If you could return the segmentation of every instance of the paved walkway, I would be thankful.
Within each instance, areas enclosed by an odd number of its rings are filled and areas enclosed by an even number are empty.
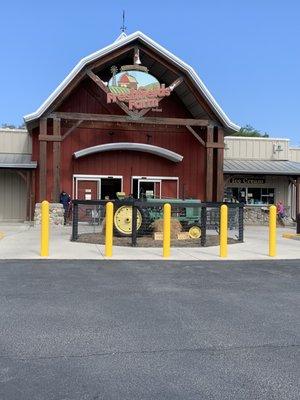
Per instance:
[[[32,259],[39,258],[39,247],[40,229],[37,227],[30,227],[24,224],[12,224],[8,225],[0,225],[0,259]],[[70,241],[71,227],[51,228],[50,249],[50,259],[104,259],[104,246],[100,245],[72,242]],[[246,227],[245,236],[245,243],[229,245],[228,250],[228,260],[258,260],[269,259],[268,255],[268,228],[261,226],[257,227]],[[142,248],[120,247],[115,246],[113,250],[113,259],[136,260],[157,260],[162,258],[162,248]],[[187,260],[215,260],[219,259],[219,246],[214,246],[205,248],[172,248],[170,259]],[[278,228],[278,246],[277,259],[300,259],[300,242],[295,240],[282,238],[282,234],[286,232],[294,232],[294,230],[287,228]]]

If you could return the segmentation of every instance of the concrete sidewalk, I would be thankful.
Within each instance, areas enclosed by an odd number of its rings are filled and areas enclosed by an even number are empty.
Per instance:
[[[0,259],[33,259],[40,258],[39,253],[40,227],[30,227],[24,224],[11,224],[9,225],[0,225]],[[50,243],[50,254],[49,259],[105,259],[104,254],[104,246],[100,245],[72,242],[70,241],[71,227],[51,228]],[[261,226],[247,226],[245,232],[245,243],[228,245],[228,260],[257,260],[270,259],[268,256],[268,228]],[[113,259],[134,260],[155,260],[162,259],[162,248],[138,248],[114,246],[113,251]],[[219,260],[219,246],[214,246],[205,248],[171,248],[171,260]],[[287,228],[278,228],[277,235],[277,255],[276,259],[300,259],[300,242],[295,240],[282,238],[282,234],[286,232],[294,232],[294,230]]]

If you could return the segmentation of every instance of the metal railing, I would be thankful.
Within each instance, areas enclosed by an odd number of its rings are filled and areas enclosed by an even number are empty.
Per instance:
[[[114,200],[114,230],[115,244],[127,246],[141,246],[149,247],[161,245],[160,238],[155,240],[155,231],[159,238],[164,204],[168,201],[171,205],[171,246],[205,246],[209,245],[211,237],[219,235],[220,225],[220,207],[223,203],[201,202],[194,200],[175,201],[167,200],[144,201],[128,198],[123,200]],[[96,243],[101,243],[104,239],[105,206],[108,200],[72,200],[72,241],[80,240],[90,242],[91,238]],[[239,242],[244,242],[244,203],[226,203],[228,207],[228,223],[229,237]],[[184,234],[184,240],[177,240],[175,235]],[[196,236],[199,227],[200,237]]]

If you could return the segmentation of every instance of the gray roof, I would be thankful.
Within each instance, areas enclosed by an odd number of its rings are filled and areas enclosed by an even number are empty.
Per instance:
[[[224,160],[224,173],[230,173],[253,174],[281,175],[300,175],[300,163],[295,162],[291,161],[276,161],[246,160]]]
[[[26,169],[31,168],[36,168],[37,166],[37,162],[33,161],[31,161],[31,155],[29,154],[18,154],[4,153],[0,153],[0,168],[24,168]]]

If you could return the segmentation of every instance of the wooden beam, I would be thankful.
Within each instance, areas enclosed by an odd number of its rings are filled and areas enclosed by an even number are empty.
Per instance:
[[[190,79],[185,79],[185,83],[188,87],[193,93],[198,100],[202,107],[208,114],[210,119],[214,120],[214,112],[212,115],[212,111],[209,104],[205,101],[202,92],[201,94],[199,90],[196,91],[195,84],[190,82]],[[150,50],[147,50],[149,49],[142,47],[141,51],[145,53],[153,59],[157,61],[159,63],[165,66],[168,70],[172,71],[175,75],[178,75],[178,67],[173,66],[172,64],[164,59],[159,57]],[[183,74],[184,73],[186,72],[182,70]]]
[[[209,120],[200,119],[178,118],[155,117],[131,118],[133,117],[118,115],[95,114],[85,113],[61,112],[55,112],[49,115],[49,117],[54,118],[58,118],[70,120],[76,120],[106,122],[115,122],[126,123],[143,124],[166,125],[176,125],[180,126],[184,125],[195,126],[207,126],[212,122]]]
[[[40,145],[39,158],[39,201],[41,202],[46,199],[47,192],[46,187],[47,189],[47,142],[43,140],[39,141]],[[40,125],[39,131],[40,135],[45,136],[47,135],[47,120],[46,118],[42,118],[39,122],[39,127]]]
[[[34,169],[31,174],[31,206],[30,221],[33,221],[34,219],[34,213],[36,198],[36,172]]]
[[[224,143],[214,142],[210,143],[206,143],[206,147],[209,148],[224,149],[225,145],[224,147]]]
[[[65,140],[70,134],[82,124],[83,120],[80,120],[78,121],[71,127],[67,130],[61,138],[61,140]]]
[[[300,212],[300,177],[297,177],[296,180],[296,211],[295,209],[296,213],[296,218],[297,216]]]
[[[216,201],[220,202],[223,201],[224,195],[224,174],[223,170],[224,158],[224,133],[223,129],[219,128],[218,129],[218,142],[219,146],[215,151],[217,152],[216,161],[216,188],[217,186],[216,195]]]
[[[96,84],[99,88],[107,94],[109,91],[107,87],[104,83],[100,78],[100,77],[96,75],[93,71],[89,70],[87,70],[87,74]],[[132,116],[136,114],[133,110],[132,112],[125,103],[118,101],[114,102],[128,115]]]
[[[186,127],[193,135],[198,141],[201,145],[205,147],[206,145],[205,141],[201,138],[191,126],[187,125],[186,126]]]
[[[109,114],[115,114],[113,110],[112,104],[108,105],[107,102],[106,96],[104,92],[98,90],[98,87],[92,83],[90,79],[89,81],[85,81],[85,85],[83,86],[87,93],[100,104],[103,109]],[[116,104],[115,107],[119,107]],[[91,83],[91,85],[88,84]],[[117,111],[116,114],[118,114]]]
[[[61,142],[56,140],[53,144],[53,201],[55,202],[59,202],[60,190],[60,180],[61,158]],[[53,118],[53,135],[56,136],[61,137],[61,119],[57,118]]]
[[[133,131],[138,133],[153,132],[158,132],[165,133],[167,125],[143,124],[144,123],[138,124],[135,123],[105,122],[84,121],[80,124],[80,128],[90,129],[97,130],[103,132],[104,130],[108,130],[118,132],[129,131]],[[172,132],[175,134],[179,132],[186,132],[185,126],[178,125],[174,125],[168,128],[172,128]],[[72,121],[68,121],[63,126],[67,129],[73,127]]]
[[[175,80],[170,86],[169,84],[169,90],[170,88],[171,92],[178,86],[184,81],[182,80],[184,80],[182,76],[181,76]]]
[[[207,146],[206,151],[206,201],[210,202],[213,198],[213,148]],[[208,126],[207,129],[207,137],[206,141],[208,142],[212,142],[213,140],[213,133],[214,127],[212,126]]]
[[[26,220],[29,221],[31,220],[31,172],[32,171],[28,170],[26,172]]]
[[[83,70],[79,72],[63,91],[61,95],[60,95],[56,98],[47,112],[47,116],[57,108],[70,94],[74,89],[80,82],[82,80],[86,77],[86,70]],[[105,56],[95,61],[92,65],[93,69],[95,68],[99,68],[104,65],[108,62],[112,62],[111,61],[112,54],[110,53]],[[113,58],[118,57],[132,50],[133,48],[132,44],[118,49],[118,50],[113,53]]]
[[[98,86],[98,87],[106,93],[110,92],[105,84],[98,75],[95,74],[92,70],[88,69],[86,72],[86,73]]]
[[[38,138],[39,138],[40,141],[44,141],[48,142],[53,141],[51,142],[61,141],[62,139],[62,137],[57,135],[42,135],[40,134]]]

